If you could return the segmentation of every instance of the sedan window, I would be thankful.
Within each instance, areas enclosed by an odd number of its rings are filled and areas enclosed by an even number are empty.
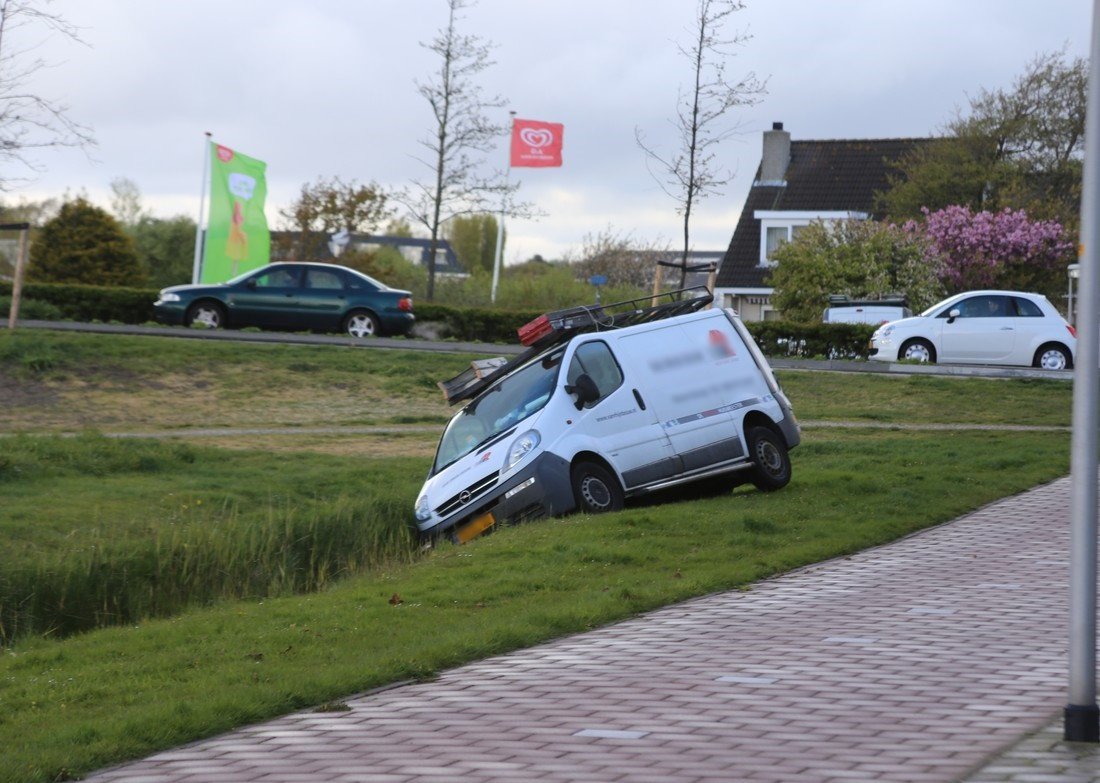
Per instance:
[[[342,279],[336,272],[322,269],[308,269],[307,271],[305,287],[309,289],[342,290],[344,286]]]
[[[281,268],[272,270],[251,279],[253,281],[256,288],[289,288],[298,286],[298,270],[295,268]]]

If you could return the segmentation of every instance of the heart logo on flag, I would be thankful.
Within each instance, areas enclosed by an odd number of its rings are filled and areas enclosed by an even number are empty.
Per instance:
[[[221,145],[216,145],[217,158],[224,163],[227,163],[233,159],[234,155],[233,151],[229,148]]]
[[[553,143],[554,139],[552,132],[544,128],[528,128],[521,129],[519,133],[520,138],[524,143],[533,148],[540,148],[545,147]]]

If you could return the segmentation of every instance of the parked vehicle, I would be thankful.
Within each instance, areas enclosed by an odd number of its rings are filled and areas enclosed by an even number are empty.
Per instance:
[[[407,291],[393,289],[356,270],[331,264],[307,263],[276,263],[241,275],[225,283],[213,285],[180,285],[163,289],[154,305],[156,320],[164,324],[223,328],[257,327],[288,330],[341,331],[355,337],[408,334],[415,322],[411,294]]]
[[[910,317],[912,313],[904,299],[852,300],[845,296],[830,296],[830,305],[823,313],[823,323],[855,323],[882,324]]]
[[[1052,370],[1070,369],[1074,365],[1076,349],[1076,332],[1045,297],[1038,294],[1009,291],[987,290],[958,294],[931,307],[918,316],[888,323],[876,330],[871,339],[870,359],[882,361],[913,360],[924,362],[991,364],[1030,366]]]
[[[471,400],[445,427],[429,475],[414,507],[419,531],[428,537],[450,532],[454,540],[465,541],[495,524],[580,510],[593,513],[620,509],[628,497],[711,476],[743,470],[757,487],[771,491],[785,486],[792,476],[788,451],[800,442],[800,430],[765,358],[732,310],[704,310],[710,295],[702,299],[682,298],[654,308],[631,301],[616,315],[610,306],[574,309],[541,317],[520,331],[528,350],[514,359],[483,363],[442,385],[451,402]]]

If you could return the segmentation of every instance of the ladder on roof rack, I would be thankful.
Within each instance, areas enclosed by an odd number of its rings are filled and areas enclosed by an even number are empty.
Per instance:
[[[711,303],[714,297],[704,285],[603,305],[581,306],[548,313],[519,328],[520,343],[528,347],[526,351],[509,360],[502,358],[477,362],[458,376],[438,383],[449,405],[471,398],[516,368],[556,345],[564,343],[577,334],[637,325],[698,311]],[[654,300],[666,300],[653,305]]]

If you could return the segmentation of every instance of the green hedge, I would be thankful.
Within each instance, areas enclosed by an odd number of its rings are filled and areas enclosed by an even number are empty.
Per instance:
[[[65,284],[30,283],[23,285],[22,300],[34,300],[52,305],[60,311],[63,318],[80,321],[113,321],[131,324],[139,324],[154,320],[153,303],[157,299],[158,289],[151,289]],[[0,295],[11,296],[11,283],[0,283]],[[21,317],[32,318],[26,312],[21,304]]]
[[[414,308],[418,321],[444,324],[447,337],[465,341],[477,341],[507,343],[518,343],[517,330],[543,313],[532,311],[502,311],[477,308],[460,308],[443,305],[418,303]]]
[[[788,357],[846,359],[868,359],[869,340],[878,325],[868,324],[810,324],[780,321],[746,322],[750,332],[765,355],[771,357]]]

